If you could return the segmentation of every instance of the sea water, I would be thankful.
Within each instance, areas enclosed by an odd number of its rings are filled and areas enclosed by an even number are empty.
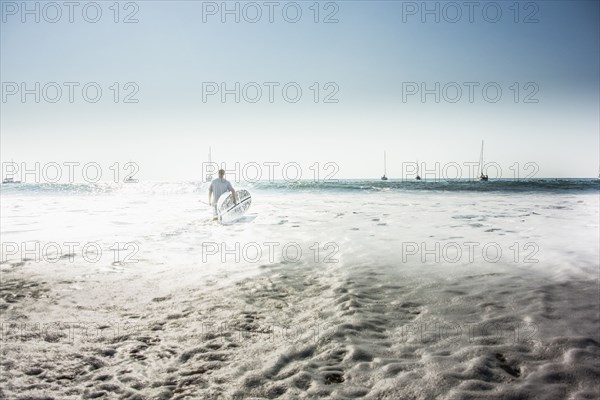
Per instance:
[[[598,302],[600,181],[596,180],[564,180],[478,181],[369,181],[234,183],[234,187],[249,189],[254,204],[243,220],[225,226],[213,220],[207,201],[207,184],[196,182],[142,182],[134,184],[2,185],[1,200],[2,265],[3,388],[9,398],[25,394],[72,398],[103,393],[108,397],[180,398],[507,398],[511,397],[592,398],[598,394]]]

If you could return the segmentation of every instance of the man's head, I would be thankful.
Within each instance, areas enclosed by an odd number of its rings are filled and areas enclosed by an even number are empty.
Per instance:
[[[223,178],[225,174],[225,170],[224,169],[220,169],[218,172],[219,178]]]

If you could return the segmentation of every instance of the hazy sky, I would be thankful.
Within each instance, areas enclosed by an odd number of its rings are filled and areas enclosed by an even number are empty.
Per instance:
[[[443,163],[477,161],[482,138],[486,144],[485,159],[507,168],[517,162],[539,164],[538,177],[589,177],[597,175],[599,166],[600,14],[598,1],[556,1],[518,2],[474,2],[471,10],[461,2],[427,2],[427,7],[440,13],[422,14],[423,2],[379,1],[297,2],[226,2],[227,7],[240,13],[222,14],[223,2],[177,1],[119,2],[118,16],[113,1],[81,2],[71,10],[62,3],[27,2],[31,14],[23,13],[23,2],[2,1],[1,46],[1,161],[30,162],[95,161],[106,167],[114,162],[134,161],[140,165],[140,179],[201,179],[201,166],[211,145],[216,162],[297,162],[303,166],[334,161],[339,167],[338,178],[378,177],[382,173],[382,150],[387,151],[389,177],[400,176],[402,162]],[[222,103],[220,83],[232,90]],[[240,82],[240,103],[235,103],[235,83]],[[35,83],[40,82],[40,103],[36,103]],[[103,95],[93,104],[96,87],[100,87]],[[421,87],[431,90],[422,102]],[[59,86],[63,96],[52,104]],[[303,91],[297,102],[293,102],[298,87]],[[22,88],[31,90],[22,103]],[[493,103],[498,87],[503,95]],[[69,102],[69,84],[73,91],[73,102]],[[138,103],[124,102],[128,94]],[[81,89],[88,83],[87,94],[87,101]],[[102,13],[94,24],[98,7]],[[256,100],[259,86],[263,95]]]

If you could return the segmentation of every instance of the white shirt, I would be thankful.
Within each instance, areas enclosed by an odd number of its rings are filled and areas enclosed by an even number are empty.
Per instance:
[[[213,205],[217,206],[216,205],[219,198],[222,194],[233,190],[233,188],[229,181],[223,178],[217,178],[212,181],[209,190],[212,190],[213,196]]]

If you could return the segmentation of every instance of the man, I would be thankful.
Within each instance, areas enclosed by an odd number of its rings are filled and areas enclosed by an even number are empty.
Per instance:
[[[208,202],[213,208],[213,215],[215,220],[217,217],[217,204],[218,200],[222,194],[230,191],[232,192],[234,204],[237,204],[237,195],[230,182],[225,179],[224,180],[225,170],[221,169],[218,172],[219,178],[213,180],[209,188],[208,198]]]

